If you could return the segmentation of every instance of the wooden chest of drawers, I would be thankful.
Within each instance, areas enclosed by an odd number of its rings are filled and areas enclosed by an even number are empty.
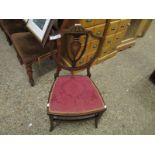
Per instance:
[[[106,35],[106,38],[104,43],[103,44],[102,52],[101,50],[100,53],[94,64],[97,63],[101,62],[100,61],[105,59],[110,56],[110,57],[115,55],[117,53],[116,50],[117,46],[120,44],[124,37],[126,33],[128,26],[130,22],[130,20],[126,19],[121,19],[123,20],[117,19],[112,19],[107,22],[110,22],[109,25]],[[94,20],[80,20],[79,23],[84,27],[89,30],[91,30],[94,34],[98,36],[102,36],[103,34],[106,23],[106,20],[100,20],[96,19]],[[87,48],[88,52],[88,55],[83,58],[82,62],[84,63],[90,59],[92,54],[95,52],[98,46],[98,42],[90,38],[89,41]],[[84,38],[81,38],[81,40],[82,42]]]
[[[64,20],[63,25],[62,23],[61,29],[65,29],[65,28],[69,27],[74,24],[80,24],[85,28],[91,31],[96,35],[99,36],[103,36],[103,33],[106,25],[108,22],[109,26],[105,37],[105,40],[103,44],[102,49],[99,54],[94,63],[95,64],[100,63],[100,62],[116,55],[118,51],[126,48],[135,44],[135,38],[134,36],[128,39],[128,37],[126,40],[127,33],[130,33],[129,30],[130,32],[129,28],[133,20],[129,19],[108,19],[110,20],[104,19],[74,19],[72,20]],[[98,46],[98,42],[92,38],[89,38],[87,48],[86,47],[87,52],[86,53],[81,60],[80,60],[78,65],[85,63],[91,58],[93,54],[96,50]],[[83,36],[82,38],[81,36],[80,41],[83,42],[84,40]],[[126,45],[126,41],[127,39],[127,43]],[[68,63],[66,59],[65,61]]]

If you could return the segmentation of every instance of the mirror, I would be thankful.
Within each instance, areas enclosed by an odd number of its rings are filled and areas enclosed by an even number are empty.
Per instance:
[[[33,19],[33,21],[42,31],[45,24],[46,20],[46,19]]]

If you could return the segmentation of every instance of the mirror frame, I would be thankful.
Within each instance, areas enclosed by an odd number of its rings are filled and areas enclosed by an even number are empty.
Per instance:
[[[42,44],[44,47],[46,43],[48,38],[49,38],[49,35],[51,31],[53,25],[55,21],[56,20],[50,19],[46,19],[43,29],[42,31],[33,21],[33,19],[28,19],[28,20],[27,24],[26,24],[28,28],[35,36]]]

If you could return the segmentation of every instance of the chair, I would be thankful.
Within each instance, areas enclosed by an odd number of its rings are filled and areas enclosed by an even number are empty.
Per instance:
[[[93,62],[98,54],[102,47],[103,42],[104,38],[95,36],[91,31],[85,30],[81,25],[76,25],[67,30],[61,33],[61,38],[57,40],[57,49],[54,53],[53,57],[56,62],[57,66],[57,70],[54,76],[55,80],[51,88],[49,95],[47,107],[47,113],[49,117],[50,121],[50,131],[54,130],[54,124],[53,124],[55,120],[75,120],[84,119],[92,117],[95,118],[95,126],[97,129],[99,119],[103,113],[106,109],[106,106],[102,97],[99,91],[93,82],[90,78],[91,74],[90,71],[90,67]],[[94,38],[99,41],[99,45],[97,50],[94,54],[93,57],[84,64],[80,65],[77,65],[79,61],[86,53],[87,40],[90,36]],[[87,68],[87,76],[77,75],[72,75],[74,74],[69,75],[59,76],[59,74],[62,69],[64,69],[72,72],[82,70]],[[62,56],[64,52],[70,61],[70,66],[65,65],[63,61]],[[85,38],[84,44],[80,42],[80,36]]]
[[[40,60],[47,58],[50,58],[52,54],[51,54],[53,50],[54,46],[54,43],[51,41],[46,44],[44,48],[41,44],[35,37],[31,32],[22,32],[20,33],[16,33],[12,34],[11,39],[15,48],[17,52],[17,56],[21,64],[25,64],[26,69],[29,80],[31,86],[34,86],[34,83],[32,71],[32,64],[40,62]]]
[[[24,32],[28,32],[28,28],[27,30],[25,22],[21,19],[1,19],[0,22],[0,26],[1,28],[4,32],[6,36],[7,40],[9,43],[9,45],[12,45],[11,36],[13,33]]]

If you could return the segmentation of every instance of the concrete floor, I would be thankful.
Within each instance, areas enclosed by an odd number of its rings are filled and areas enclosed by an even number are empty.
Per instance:
[[[94,129],[94,119],[74,122],[65,122],[61,121],[56,124],[56,128],[50,133],[49,130],[50,125],[49,120],[46,114],[46,108],[48,93],[53,82],[53,75],[55,71],[53,62],[47,61],[44,62],[40,65],[34,65],[34,75],[36,83],[35,87],[30,87],[24,67],[20,65],[17,59],[15,51],[13,47],[8,45],[5,36],[1,30],[0,33],[0,134],[151,134],[155,134],[155,86],[148,79],[149,76],[155,68],[155,22],[153,22],[147,34],[142,38],[138,39],[136,45],[130,49],[121,52],[114,57],[98,65],[92,67],[92,78],[100,90],[104,98],[108,108],[101,119],[99,125],[98,129]]]

